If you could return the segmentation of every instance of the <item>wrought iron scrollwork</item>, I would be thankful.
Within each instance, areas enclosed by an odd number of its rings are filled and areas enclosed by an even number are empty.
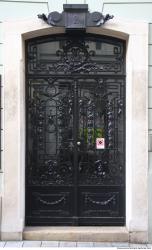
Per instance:
[[[112,219],[114,225],[123,225],[124,221],[124,210],[119,208],[121,207],[120,201],[124,202],[125,186],[125,148],[124,146],[125,138],[125,73],[124,42],[117,39],[111,39],[107,37],[94,37],[82,34],[78,37],[75,35],[54,36],[28,41],[27,46],[27,53],[28,63],[26,71],[27,89],[27,118],[27,169],[26,173],[27,177],[26,181],[27,197],[27,208],[29,205],[28,221],[28,225],[66,225],[78,225],[109,225]],[[102,139],[104,143],[102,147],[98,147],[97,141]]]
[[[36,151],[37,159],[36,158],[37,165],[36,176],[34,173],[34,179],[28,181],[35,183],[44,184],[44,183],[53,184],[53,183],[60,184],[67,182],[65,181],[72,182],[72,169],[71,160],[69,154],[72,138],[71,125],[73,100],[68,96],[73,93],[66,91],[66,85],[65,88],[65,92],[60,90],[60,85],[56,80],[51,84],[49,78],[49,85],[44,83],[44,87],[42,86],[37,87],[37,84],[32,84],[32,90],[33,88],[31,99],[29,103],[29,115],[31,122],[30,131],[31,129],[31,135],[33,139],[33,143],[31,142]],[[53,159],[50,159],[50,155],[54,152]],[[57,156],[54,155],[57,153]]]
[[[112,45],[110,49],[111,51],[111,55],[109,58],[110,60],[105,59],[100,61],[98,59],[98,55],[96,51],[91,48],[93,45],[92,43],[88,44],[86,40],[74,38],[73,39],[69,39],[64,42],[62,49],[57,50],[55,55],[51,55],[57,59],[55,60],[48,60],[46,57],[46,61],[39,56],[38,47],[32,46],[28,49],[30,49],[29,54],[30,52],[29,70],[31,73],[52,75],[50,74],[71,74],[75,73],[80,74],[104,74],[107,72],[112,73],[119,74],[124,71],[122,60],[123,62],[123,52],[120,45],[113,47]],[[105,56],[101,54],[101,58]],[[105,46],[104,40],[103,45]]]

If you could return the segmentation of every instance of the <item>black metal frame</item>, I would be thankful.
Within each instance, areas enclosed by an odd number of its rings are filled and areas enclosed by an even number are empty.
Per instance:
[[[62,35],[55,35],[33,39],[26,42],[26,100],[27,104],[26,121],[27,132],[26,143],[26,154],[28,157],[26,161],[26,225],[98,225],[109,226],[113,225],[118,226],[125,224],[125,102],[125,41],[118,39],[109,37],[86,34],[82,35],[78,38],[69,37],[66,33]],[[73,185],[71,185],[71,176],[67,172],[62,180],[62,184],[53,179],[53,184],[49,183],[50,180],[45,180],[40,178],[40,172],[31,176],[31,166],[29,162],[29,153],[32,150],[28,148],[29,134],[29,111],[35,106],[29,106],[30,99],[29,94],[29,88],[33,88],[32,81],[30,84],[30,79],[43,79],[45,83],[49,79],[53,79],[55,85],[57,80],[65,85],[65,89],[70,88],[65,84],[64,79],[72,86],[70,94],[76,97],[72,102],[72,108],[75,115],[74,119],[77,121],[81,116],[78,106],[81,98],[78,93],[92,90],[86,90],[90,80],[96,82],[103,82],[110,88],[114,83],[113,92],[116,87],[116,82],[121,86],[123,99],[117,101],[117,108],[112,108],[110,99],[108,100],[106,108],[105,125],[105,130],[106,146],[110,153],[113,149],[112,133],[111,124],[114,124],[112,116],[114,116],[121,120],[123,132],[123,140],[122,145],[123,159],[120,159],[122,166],[117,167],[115,163],[112,168],[115,168],[112,173],[115,177],[108,177],[109,173],[105,173],[108,162],[98,166],[98,177],[95,179],[88,177],[88,172],[81,175],[78,169],[79,146],[77,145],[78,135],[78,127],[76,122],[73,123],[74,145],[73,153],[74,157],[73,180]],[[60,61],[49,62],[45,67],[38,62],[33,51],[29,48],[45,42],[50,42],[57,41],[67,42],[58,53],[60,58]],[[92,51],[88,54],[88,49],[82,41],[88,41],[118,45],[115,47],[116,53],[114,61],[103,64],[94,62],[92,58],[94,56]],[[71,58],[71,48],[76,48],[76,45],[79,49],[81,58],[81,66],[74,61],[70,62]],[[60,202],[63,209],[59,215],[55,212],[51,212],[51,206],[57,206]],[[105,206],[107,210],[102,212],[94,212],[98,206]],[[49,162],[47,167],[55,167]],[[85,207],[90,203],[90,211]],[[64,113],[67,109],[67,104],[65,103]],[[32,69],[29,63],[33,64]],[[123,114],[123,118],[118,117]],[[101,99],[100,89],[99,94]],[[87,140],[87,145],[90,143]],[[48,209],[45,209],[47,205]],[[84,182],[88,178],[88,180]]]

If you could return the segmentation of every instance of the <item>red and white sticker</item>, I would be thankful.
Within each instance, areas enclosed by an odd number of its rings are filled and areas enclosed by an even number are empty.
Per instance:
[[[104,149],[105,147],[105,138],[96,138],[96,149]]]

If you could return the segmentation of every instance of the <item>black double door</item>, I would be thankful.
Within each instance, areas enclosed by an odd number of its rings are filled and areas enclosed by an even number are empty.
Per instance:
[[[27,72],[27,143],[26,196],[26,225],[124,225],[125,221],[125,163],[124,136],[125,124],[124,120],[125,114],[125,97],[124,76],[122,73],[115,76],[113,72],[110,74],[99,72],[93,74],[88,72],[89,67],[92,73],[99,60],[100,68],[102,70],[100,55],[103,59],[103,54],[96,56],[97,62],[89,59],[94,54],[85,43],[89,43],[89,38],[79,41],[73,38],[70,42],[63,36],[59,43],[53,38],[35,43],[35,39],[27,43],[27,49],[28,61]],[[105,40],[100,41],[104,44],[109,44],[110,53],[114,53],[115,45],[109,43]],[[56,44],[62,48],[53,52],[53,51]],[[95,40],[91,41],[91,47],[95,44]],[[113,58],[118,58],[118,51],[117,49],[117,57],[112,54]],[[54,73],[56,66],[58,71]],[[123,52],[119,50],[119,55]]]

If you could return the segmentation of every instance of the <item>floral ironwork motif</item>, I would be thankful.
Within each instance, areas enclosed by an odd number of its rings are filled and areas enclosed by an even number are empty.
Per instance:
[[[31,180],[29,177],[29,182],[36,184],[38,183],[42,185],[48,183],[46,184],[51,184],[55,183],[59,185],[59,184],[72,183],[72,163],[69,154],[71,145],[72,137],[71,131],[72,115],[72,109],[73,101],[71,97],[72,93],[63,89],[63,91],[59,89],[60,85],[57,81],[52,84],[49,78],[49,84],[44,84],[44,87],[40,86],[38,88],[37,84],[32,84],[33,92],[33,96],[29,104],[29,114],[31,121],[31,135],[33,138],[33,147],[37,151],[33,153],[34,161],[38,162],[37,163],[37,173]],[[56,148],[54,152],[54,156],[50,157],[49,150],[51,154],[51,149],[46,149],[47,144]],[[36,152],[36,159],[35,159],[34,155]],[[46,151],[48,151],[48,157]]]
[[[29,46],[30,59],[29,66],[29,70],[31,73],[42,74],[49,74],[47,75],[56,74],[71,74],[75,73],[84,74],[106,74],[107,72],[111,73],[120,74],[124,71],[123,58],[123,52],[120,45],[113,46],[111,53],[110,60],[105,59],[102,61],[98,61],[98,56],[95,50],[91,49],[92,44],[88,45],[86,40],[82,38],[81,40],[77,39],[77,38],[70,39],[63,41],[63,45],[62,49],[57,50],[55,55],[56,59],[55,61],[51,60],[38,59],[38,49],[35,45]],[[103,43],[104,45],[104,40]]]

